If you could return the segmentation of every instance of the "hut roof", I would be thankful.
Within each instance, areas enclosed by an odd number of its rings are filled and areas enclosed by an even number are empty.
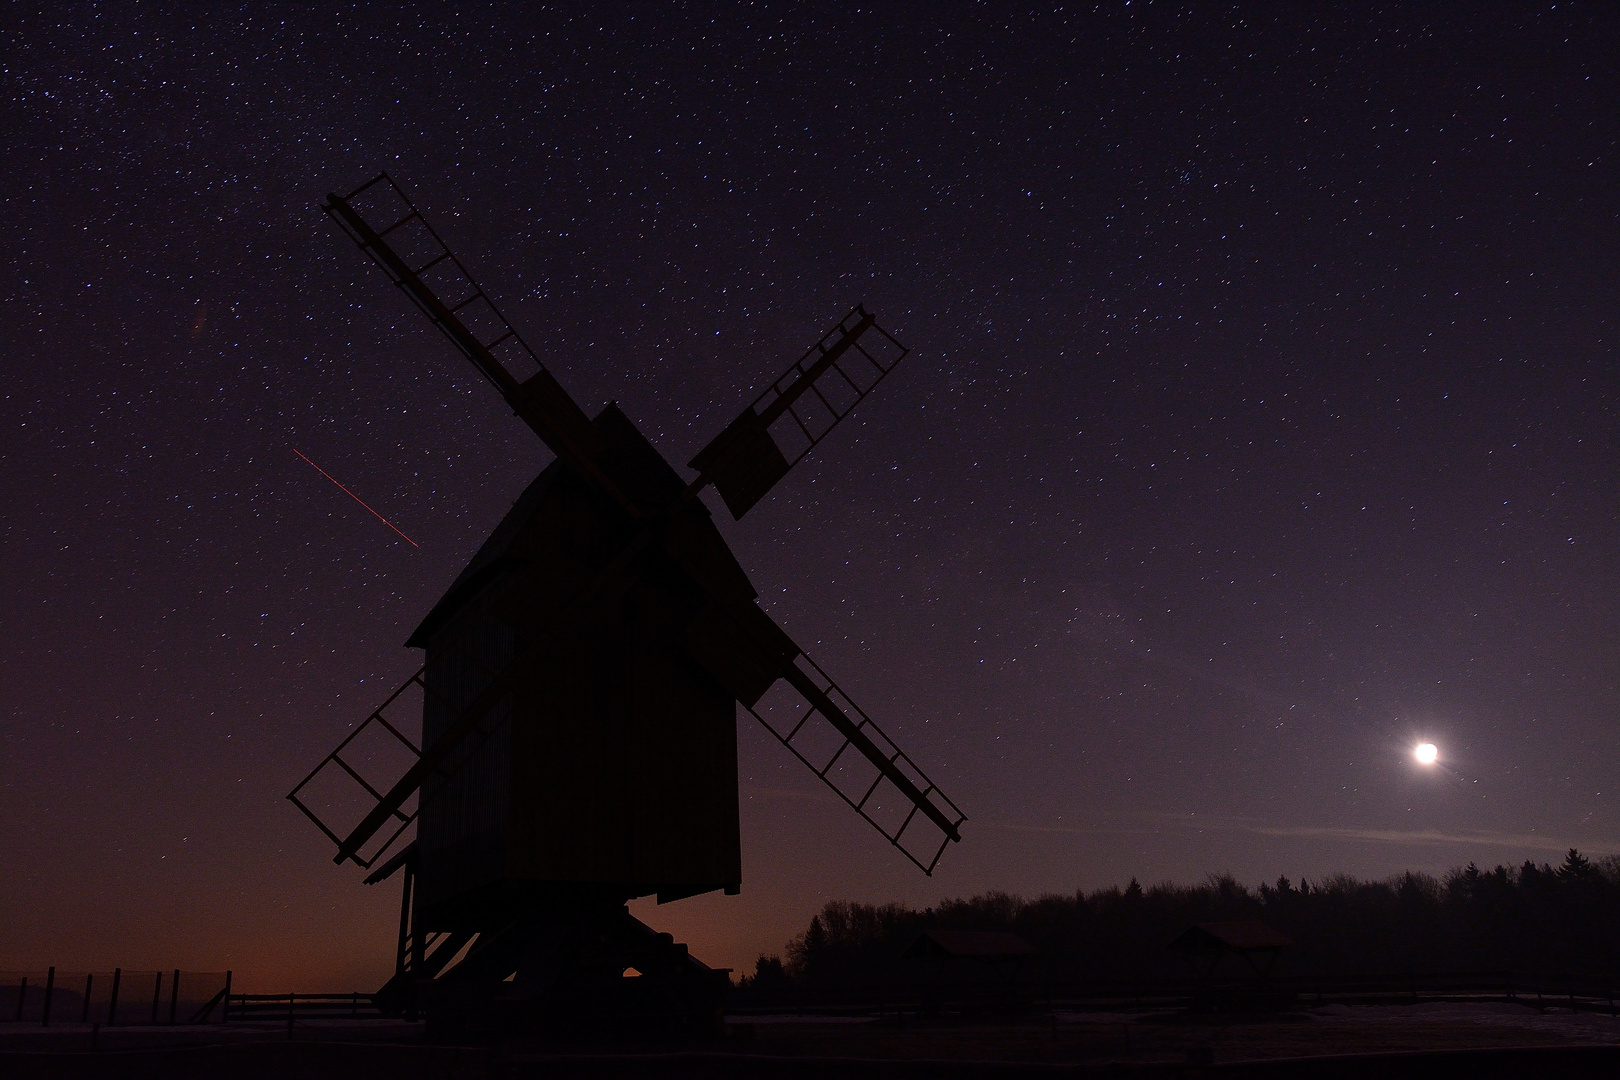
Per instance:
[[[1293,942],[1288,936],[1258,921],[1241,921],[1211,922],[1195,924],[1167,946],[1169,950],[1187,954],[1201,954],[1236,953],[1280,950],[1291,946]]]
[[[932,959],[946,957],[974,957],[986,959],[1000,959],[1031,955],[1035,950],[1018,935],[1008,932],[986,932],[934,930],[922,933],[905,951],[904,956],[913,959]]]

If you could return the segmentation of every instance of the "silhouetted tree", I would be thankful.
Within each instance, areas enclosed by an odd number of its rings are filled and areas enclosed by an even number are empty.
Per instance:
[[[1589,883],[1600,876],[1589,860],[1575,849],[1570,848],[1564,863],[1556,872],[1556,876],[1565,883]]]
[[[743,980],[760,992],[773,992],[782,990],[789,986],[790,980],[780,957],[761,954],[756,961],[754,975]]]

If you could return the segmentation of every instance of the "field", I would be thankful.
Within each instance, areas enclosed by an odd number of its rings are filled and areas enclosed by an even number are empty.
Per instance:
[[[922,1019],[914,1014],[801,1014],[778,1012],[730,1015],[723,1037],[674,1045],[562,1046],[521,1039],[480,1046],[427,1046],[417,1025],[388,1021],[300,1020],[293,1025],[267,1020],[206,1027],[125,1027],[103,1030],[74,1024],[43,1030],[36,1024],[0,1024],[0,1076],[188,1080],[192,1077],[291,1078],[460,1078],[763,1077],[1263,1076],[1268,1077],[1415,1076],[1424,1077],[1612,1076],[1620,1072],[1620,1019],[1603,1013],[1502,1002],[1428,1002],[1394,1005],[1324,1005],[1244,1015],[1211,1016],[1175,1010],[1101,1012],[1058,1007],[1011,1019]]]

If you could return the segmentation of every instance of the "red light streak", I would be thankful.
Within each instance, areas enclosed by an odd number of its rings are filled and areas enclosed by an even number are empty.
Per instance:
[[[294,452],[340,489],[414,547],[420,546],[359,497],[327,473],[301,452],[294,448]]]

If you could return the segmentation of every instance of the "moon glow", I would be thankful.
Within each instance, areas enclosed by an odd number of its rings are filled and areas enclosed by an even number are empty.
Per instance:
[[[1417,762],[1423,765],[1432,765],[1437,761],[1438,755],[1437,747],[1432,743],[1425,742],[1417,745],[1414,750],[1414,756]]]

